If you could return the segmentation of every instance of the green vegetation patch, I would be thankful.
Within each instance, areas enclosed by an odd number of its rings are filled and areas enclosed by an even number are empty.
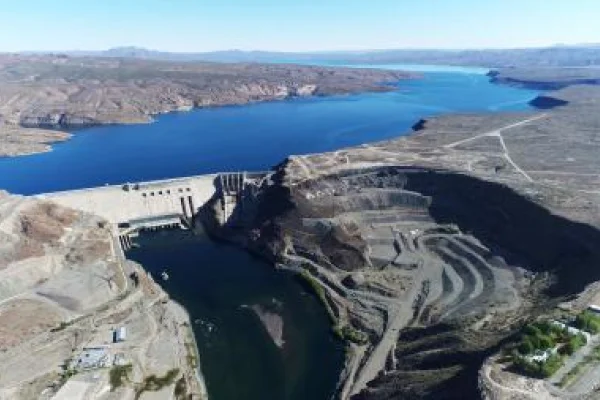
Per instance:
[[[365,344],[370,340],[367,334],[354,328],[349,325],[342,325],[336,316],[328,301],[326,291],[318,281],[307,271],[303,271],[298,275],[301,279],[313,292],[321,302],[327,313],[331,323],[333,332],[335,336],[344,341],[349,341],[358,344]]]
[[[596,334],[600,332],[600,316],[597,315],[589,311],[584,311],[576,317],[574,325],[579,329],[589,332],[593,334]]]
[[[513,361],[515,366],[524,373],[530,376],[540,378],[547,378],[553,375],[564,363],[564,357],[558,354],[550,355],[545,362],[530,361],[523,357],[516,357]]]
[[[574,335],[570,333],[567,328],[548,321],[539,321],[526,325],[523,329],[518,342],[513,347],[510,352],[510,358],[515,366],[523,373],[534,377],[545,378],[552,376],[564,363],[564,358],[571,355],[578,349],[582,347],[586,344],[586,338],[582,334]],[[536,360],[531,357],[537,355],[547,355],[546,360]],[[559,349],[557,355],[555,349]]]
[[[303,271],[298,275],[301,279],[313,292],[318,298],[324,307],[333,326],[337,326],[338,322],[337,318],[330,305],[326,295],[325,290],[321,285],[308,271]]]
[[[529,324],[524,327],[516,348],[521,355],[530,355],[537,351],[544,351],[555,347],[562,344],[569,345],[573,351],[585,344],[585,337],[582,335],[574,336],[568,332],[568,330],[548,321],[542,321]],[[572,352],[567,352],[567,354],[572,354]]]
[[[333,327],[334,334],[339,338],[345,341],[349,341],[358,344],[364,344],[368,343],[369,339],[368,335],[363,332],[353,328],[352,326],[348,325],[341,326],[337,325],[338,326]]]
[[[136,396],[134,397],[138,400],[142,393],[146,391],[158,391],[165,387],[170,385],[174,383],[176,378],[179,374],[180,371],[177,367],[166,372],[164,376],[158,377],[155,375],[151,375],[145,378],[143,382],[139,386],[136,391]]]
[[[118,388],[122,386],[128,379],[129,374],[132,370],[132,364],[120,366],[114,366],[110,369],[109,374],[109,379],[111,387],[111,392]]]
[[[579,334],[570,337],[567,342],[560,350],[561,354],[571,355],[580,348],[584,346],[587,342],[586,337],[581,334]]]

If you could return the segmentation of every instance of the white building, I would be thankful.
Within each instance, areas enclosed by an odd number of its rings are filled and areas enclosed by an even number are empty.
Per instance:
[[[125,341],[126,337],[126,328],[124,327],[118,327],[120,328],[114,330],[113,333],[113,342],[116,343]]]

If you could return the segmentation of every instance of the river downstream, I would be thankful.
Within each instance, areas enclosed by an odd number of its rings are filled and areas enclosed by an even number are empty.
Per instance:
[[[238,248],[180,231],[165,231],[141,236],[137,243],[140,247],[128,251],[128,257],[142,264],[174,299],[186,308],[189,313],[199,350],[201,367],[211,400],[256,399],[275,400],[328,399],[334,391],[344,356],[343,345],[330,334],[327,316],[317,300],[301,286],[297,279],[288,273],[274,272],[272,267]],[[282,336],[273,338],[269,333],[269,326],[276,332],[280,322]],[[165,282],[161,277],[162,271],[168,271],[169,278]]]
[[[154,124],[96,127],[76,132],[72,140],[56,145],[50,153],[0,159],[0,187],[13,193],[28,194],[226,171],[266,170],[289,155],[328,151],[369,142],[388,139],[410,132],[411,126],[421,118],[447,113],[486,112],[530,109],[528,103],[538,92],[491,84],[482,71],[422,70],[424,79],[399,82],[392,92],[303,99],[230,107],[197,110],[158,116]],[[273,400],[328,399],[334,391],[344,357],[343,345],[332,337],[327,317],[316,300],[291,275],[274,272],[272,267],[236,248],[182,232],[169,231],[143,235],[128,257],[141,263],[177,302],[188,309],[199,350],[201,366],[211,400],[259,399]],[[161,271],[169,272],[169,280],[161,281]]]

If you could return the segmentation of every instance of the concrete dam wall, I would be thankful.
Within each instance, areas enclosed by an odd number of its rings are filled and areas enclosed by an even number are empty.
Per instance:
[[[41,194],[35,197],[42,199],[50,200],[64,206],[101,216],[114,226],[116,235],[117,233],[124,248],[131,246],[129,235],[140,229],[189,224],[200,208],[217,194],[220,198],[223,211],[223,218],[227,219],[235,207],[239,196],[247,186],[263,179],[268,173],[243,173],[225,173],[204,175],[117,185],[111,185],[86,189]]]

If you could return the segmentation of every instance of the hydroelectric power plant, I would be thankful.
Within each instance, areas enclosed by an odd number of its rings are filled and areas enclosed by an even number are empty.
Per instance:
[[[213,197],[217,196],[221,206],[220,223],[224,224],[229,221],[237,204],[257,187],[269,176],[267,172],[240,172],[236,173],[222,173],[116,185],[108,185],[100,187],[42,194],[35,197],[51,200],[61,205],[100,216],[108,221],[112,226],[114,234],[118,237],[123,250],[131,249],[131,236],[143,229],[152,229],[177,226],[186,229],[192,226],[194,217],[200,208]]]

